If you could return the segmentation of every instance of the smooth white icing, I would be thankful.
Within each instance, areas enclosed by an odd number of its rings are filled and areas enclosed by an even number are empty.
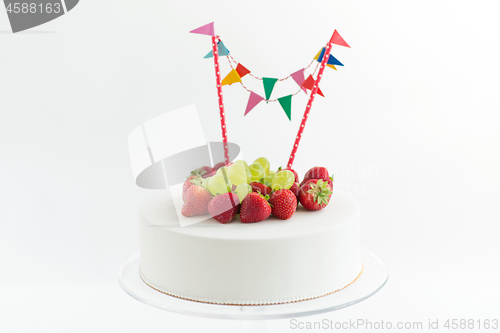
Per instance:
[[[205,221],[186,227],[180,227],[171,196],[167,193],[149,201],[142,207],[140,229],[141,257],[140,274],[144,281],[155,289],[179,297],[208,303],[227,304],[271,304],[293,302],[323,296],[343,288],[353,282],[362,270],[359,239],[359,208],[356,202],[347,196],[333,195],[329,204],[325,209],[313,212],[307,211],[301,206],[290,220],[280,220],[273,217],[261,222],[249,224],[242,223],[237,216],[228,224],[222,224],[210,218]]]

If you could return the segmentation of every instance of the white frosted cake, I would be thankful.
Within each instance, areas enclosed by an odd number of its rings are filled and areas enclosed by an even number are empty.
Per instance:
[[[243,223],[237,219],[227,224],[222,224],[208,216],[206,221],[183,227],[179,225],[173,202],[169,194],[164,194],[146,203],[141,210],[140,233],[140,274],[145,283],[158,291],[181,298],[200,302],[236,305],[257,305],[295,302],[324,296],[344,288],[354,282],[363,270],[360,258],[360,218],[358,204],[350,197],[333,194],[327,208],[316,211],[306,211],[300,204],[292,219],[282,221],[272,216],[264,221],[256,223]]]

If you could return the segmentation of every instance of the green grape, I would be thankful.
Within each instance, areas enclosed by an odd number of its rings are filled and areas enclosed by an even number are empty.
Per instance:
[[[252,173],[250,171],[249,167],[245,166],[245,169],[247,180],[246,184],[247,183],[253,182],[252,181]]]
[[[249,185],[245,183],[241,183],[243,184],[238,185],[235,190],[235,193],[238,197],[241,203],[243,200],[247,195],[247,194],[252,192],[252,187]]]
[[[246,166],[247,168],[248,166],[248,164],[243,160],[240,160],[233,162],[237,164],[242,164]]]
[[[228,167],[227,172],[227,176],[231,182],[231,183],[235,185],[239,185],[245,183],[247,183],[247,177],[245,167],[246,169],[245,165],[238,163],[233,163],[232,165]]]
[[[208,178],[203,179],[202,186],[203,187],[208,190],[208,183],[211,177],[206,177]]]
[[[276,173],[271,183],[271,187],[273,190],[286,189],[290,189],[293,184],[295,180],[295,176],[294,175],[291,171],[287,170],[283,170],[277,173]]]
[[[253,182],[257,182],[261,180],[261,179],[265,177],[265,173],[264,169],[261,164],[255,163],[254,163],[249,166],[249,169],[252,176],[251,181]]]
[[[259,164],[263,167],[266,174],[269,173],[270,168],[270,164],[267,158],[263,157],[260,157],[253,162],[254,164],[257,163]]]
[[[219,175],[224,175],[223,170],[227,176],[227,172],[228,168],[227,166],[222,166],[224,167],[220,167],[217,171],[216,174]]]
[[[212,176],[208,182],[208,190],[214,195],[222,194],[230,191],[231,185],[230,181],[228,179],[228,183],[227,185],[225,181],[223,175],[219,175],[215,174],[217,175]]]
[[[276,173],[275,171],[269,171],[265,178],[265,180],[267,184],[271,184],[272,181]]]

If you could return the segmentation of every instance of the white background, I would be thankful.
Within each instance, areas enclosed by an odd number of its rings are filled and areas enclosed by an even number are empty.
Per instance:
[[[499,129],[500,121],[500,60],[498,1],[254,1],[250,2],[210,1],[83,1],[61,18],[23,33],[11,34],[6,12],[0,11],[0,251],[0,332],[235,332],[239,322],[201,319],[163,312],[137,302],[120,290],[116,277],[121,264],[138,250],[138,212],[140,204],[157,193],[135,187],[127,150],[127,135],[143,122],[169,110],[195,103],[200,113],[208,140],[220,139],[212,60],[201,59],[210,49],[209,37],[187,32],[213,20],[217,30],[234,57],[259,76],[282,77],[306,66],[336,28],[352,48],[335,47],[334,55],[345,64],[336,71],[327,68],[321,86],[326,98],[317,97],[295,163],[302,174],[310,165],[327,165],[334,171],[338,188],[356,197],[362,208],[362,244],[385,260],[390,270],[390,281],[378,294],[362,303],[337,312],[300,320],[422,321],[454,319],[500,319],[499,215],[500,185]],[[229,138],[241,146],[247,160],[269,155],[274,168],[285,164],[305,105],[305,93],[293,100],[291,123],[277,103],[260,104],[244,118],[248,93],[236,85],[225,88]],[[289,320],[269,321],[269,332],[291,332]],[[179,136],[189,134],[188,123],[179,132]]]

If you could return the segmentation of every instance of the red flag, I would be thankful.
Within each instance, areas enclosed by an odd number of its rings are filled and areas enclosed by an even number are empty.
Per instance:
[[[350,49],[350,47],[344,40],[336,30],[335,30],[333,35],[332,36],[330,40],[330,44],[331,43],[342,46],[349,47]]]
[[[307,79],[303,82],[302,87],[303,87],[309,90],[312,90],[314,85],[315,80],[313,79],[312,75],[309,75]],[[320,96],[325,97],[320,88],[318,86],[318,88],[317,92]]]
[[[237,72],[240,77],[241,78],[250,73],[250,70],[249,70],[245,67],[239,63],[237,64],[236,70]]]

